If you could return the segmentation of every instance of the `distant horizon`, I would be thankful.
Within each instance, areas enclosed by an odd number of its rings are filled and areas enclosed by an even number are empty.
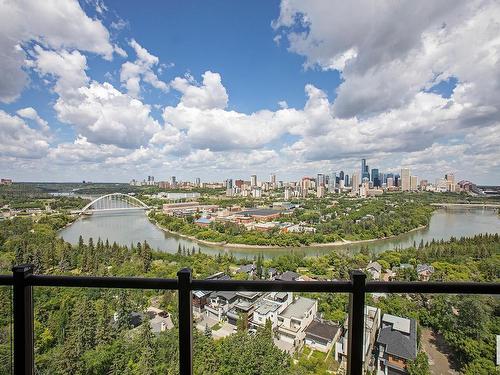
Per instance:
[[[252,170],[265,177],[278,170],[282,180],[296,180],[305,175],[358,170],[360,158],[366,158],[370,167],[392,172],[409,165],[415,175],[433,182],[448,172],[481,185],[497,185],[500,172],[500,23],[500,4],[493,0],[421,2],[389,2],[367,7],[365,2],[278,0],[259,2],[162,2],[146,7],[116,0],[56,0],[49,2],[6,0],[0,9],[0,68],[0,175],[19,181],[51,180],[58,182],[89,180],[119,182],[146,176],[178,176],[183,179],[222,180],[246,175]]]

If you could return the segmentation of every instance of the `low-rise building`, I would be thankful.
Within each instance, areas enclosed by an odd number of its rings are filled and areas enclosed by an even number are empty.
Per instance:
[[[303,344],[305,336],[305,330],[314,318],[317,312],[317,301],[315,300],[303,297],[299,297],[286,307],[283,312],[279,314],[277,318],[278,322],[278,328],[277,330],[279,338],[283,342],[291,344],[295,350]]]
[[[205,306],[205,314],[208,318],[216,320],[221,321],[225,318],[227,313],[234,305],[238,301],[238,297],[236,292],[230,291],[218,291],[210,294],[209,298],[209,302]]]
[[[264,326],[268,319],[271,323],[272,327],[275,328],[278,326],[278,315],[285,310],[287,306],[291,303],[293,298],[292,293],[288,292],[271,292],[263,298],[257,302],[256,307],[253,314],[252,321],[252,326]]]
[[[374,261],[376,262],[371,262],[367,265],[366,270],[371,276],[373,280],[380,280],[380,278],[382,271],[382,267],[379,262]]]
[[[400,317],[388,314],[384,314],[382,318],[382,323],[377,340],[378,351],[377,366],[377,375],[399,374],[403,374],[407,373],[406,368],[409,361],[415,359],[417,354],[417,324],[415,320]]]
[[[305,344],[313,349],[318,350],[324,352],[329,352],[337,341],[341,333],[341,327],[333,323],[317,319],[314,319],[305,330]]]
[[[294,281],[300,279],[300,277],[301,275],[295,272],[291,271],[285,271],[285,272],[275,278],[276,281]]]
[[[427,281],[429,280],[431,276],[435,271],[434,267],[432,265],[424,264],[418,264],[416,268],[416,271],[418,276],[421,281]]]

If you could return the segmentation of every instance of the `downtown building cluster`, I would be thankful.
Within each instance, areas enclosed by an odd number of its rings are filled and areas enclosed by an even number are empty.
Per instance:
[[[365,159],[361,159],[360,169],[348,173],[343,170],[339,172],[319,173],[314,177],[310,176],[304,176],[298,181],[288,181],[278,180],[276,174],[270,174],[269,180],[259,180],[256,174],[251,175],[249,180],[229,178],[222,182],[201,182],[201,178],[197,178],[193,181],[178,181],[174,175],[167,181],[155,182],[154,177],[150,176],[142,181],[131,180],[130,184],[134,186],[157,186],[163,189],[169,189],[190,190],[198,188],[215,189],[223,189],[227,197],[245,197],[258,199],[272,193],[281,193],[286,201],[296,198],[303,198],[314,195],[318,198],[322,198],[328,194],[343,193],[359,197],[367,197],[380,195],[386,192],[402,191],[407,192],[423,191],[440,192],[456,192],[465,191],[481,195],[481,191],[476,185],[469,181],[455,182],[455,177],[453,173],[446,173],[443,178],[438,178],[433,183],[426,179],[421,179],[412,173],[410,168],[402,168],[396,172],[384,172],[377,168],[370,168]]]

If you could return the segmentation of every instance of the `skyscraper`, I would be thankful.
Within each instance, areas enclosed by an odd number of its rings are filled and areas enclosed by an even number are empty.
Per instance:
[[[233,180],[231,179],[227,179],[226,182],[226,195],[228,196],[232,196],[233,194]]]
[[[329,179],[328,186],[328,190],[331,192],[335,192],[336,186],[337,177],[336,176],[336,172],[332,172]]]
[[[366,159],[362,159],[361,164],[361,171],[360,176],[361,180],[362,180],[366,178],[369,180],[370,178],[369,167],[366,163]]]
[[[339,176],[340,180],[344,180],[344,172],[342,169],[339,174]]]
[[[350,181],[349,176],[348,174],[345,174],[344,179],[345,185],[346,187],[349,186]]]
[[[371,170],[371,181],[373,182],[373,186],[378,187],[382,186],[381,185],[381,183],[379,175],[379,170],[374,168],[374,169]]]
[[[273,188],[274,186],[275,188],[276,182],[276,176],[275,174],[271,174],[270,177],[270,182]]]
[[[171,188],[175,188],[177,187],[177,183],[176,178],[175,176],[171,176],[171,180],[170,182]]]
[[[251,187],[256,187],[257,185],[257,176],[255,175],[251,175]]]
[[[318,186],[325,186],[325,178],[324,174],[319,173],[318,175],[317,173],[317,177],[316,184]]]
[[[356,193],[358,192],[360,183],[361,183],[360,179],[360,175],[357,173],[353,173],[352,176],[352,191]]]
[[[201,180],[200,178],[196,178],[195,181],[195,185],[196,187],[200,187],[201,185]]]
[[[411,187],[411,180],[410,182],[411,176],[410,169],[408,168],[402,168],[401,171],[401,190],[404,191],[409,191]]]

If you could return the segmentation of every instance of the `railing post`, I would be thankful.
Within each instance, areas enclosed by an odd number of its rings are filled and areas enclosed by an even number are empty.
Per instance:
[[[192,375],[192,334],[193,324],[192,301],[192,296],[191,283],[192,277],[191,270],[187,268],[184,268],[177,273],[179,290],[178,291],[178,311],[179,315],[178,319],[179,323],[179,359],[180,363],[179,372],[182,375]]]
[[[354,289],[350,295],[349,304],[348,331],[348,345],[347,352],[348,356],[347,365],[347,375],[362,375],[363,371],[363,366],[364,352],[363,347],[365,320],[364,322],[365,298],[365,286],[366,276],[361,270],[353,270],[351,273],[351,281]]]
[[[14,375],[34,375],[34,334],[33,311],[33,305],[32,286],[27,283],[27,277],[33,273],[33,265],[22,265],[14,266],[12,270],[14,279],[13,286],[13,314],[14,336]]]

